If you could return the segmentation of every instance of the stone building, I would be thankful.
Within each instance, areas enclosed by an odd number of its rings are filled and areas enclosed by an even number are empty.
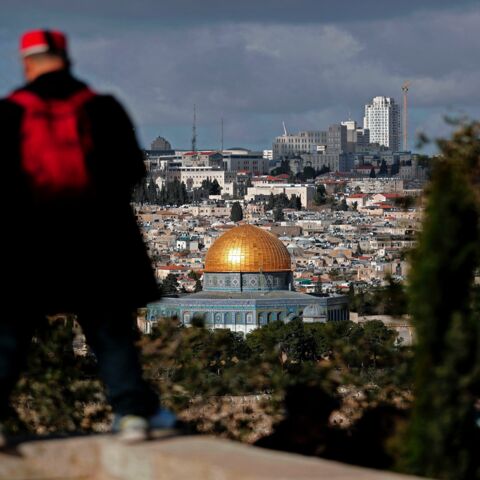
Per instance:
[[[166,298],[147,306],[147,321],[154,322],[162,317],[177,317],[184,325],[190,325],[194,318],[201,317],[209,329],[225,328],[246,334],[254,329],[276,320],[287,322],[296,317],[302,317],[305,307],[316,304],[315,312],[317,321],[340,321],[349,319],[348,300],[346,296],[318,297],[293,291],[293,279],[290,254],[282,242],[272,234],[258,227],[250,225],[241,225],[231,229],[218,238],[209,250],[206,256],[203,283],[203,291],[189,295]]]

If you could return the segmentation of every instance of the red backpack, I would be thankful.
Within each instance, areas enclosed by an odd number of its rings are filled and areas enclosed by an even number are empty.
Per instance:
[[[32,92],[21,90],[13,93],[8,99],[25,108],[21,128],[21,161],[22,169],[29,178],[34,188],[40,193],[49,195],[68,192],[72,193],[84,190],[89,185],[89,176],[86,164],[86,156],[93,149],[93,144],[89,125],[83,109],[84,104],[96,95],[92,90],[85,88],[66,99],[43,99]]]

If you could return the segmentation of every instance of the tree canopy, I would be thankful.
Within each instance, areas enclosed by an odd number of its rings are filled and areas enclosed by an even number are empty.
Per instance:
[[[243,220],[243,210],[241,204],[238,202],[234,202],[231,209],[230,218],[233,222],[238,222],[242,220]]]
[[[478,286],[474,286],[474,272],[480,268],[480,213],[478,185],[475,185],[475,171],[480,171],[480,123],[462,124],[451,140],[438,141],[442,155],[435,160],[428,192],[423,228],[412,256],[412,268],[409,280],[410,309],[413,315],[417,336],[415,367],[415,401],[412,419],[408,432],[403,465],[409,472],[441,479],[462,480],[480,478],[480,431],[474,417],[480,413],[474,409],[480,395],[480,312],[478,302]]]

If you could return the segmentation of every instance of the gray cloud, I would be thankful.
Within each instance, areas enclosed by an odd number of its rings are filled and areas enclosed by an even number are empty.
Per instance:
[[[89,18],[93,26],[106,20],[114,24],[127,26],[133,22],[146,22],[158,25],[194,25],[200,23],[212,24],[217,22],[298,23],[316,23],[339,22],[392,18],[408,16],[417,11],[433,11],[457,9],[476,4],[478,0],[462,0],[455,2],[448,0],[418,0],[392,3],[384,0],[345,1],[327,0],[245,0],[241,2],[226,0],[138,0],[134,1],[120,0],[83,0],[79,2],[60,0],[24,0],[21,5],[15,0],[2,0],[2,10],[8,13],[8,19],[28,16],[35,22],[46,19],[55,21],[65,16],[73,16],[78,20]]]
[[[442,132],[440,117],[450,107],[476,116],[480,115],[480,77],[479,46],[480,8],[472,2],[457,2],[454,8],[442,0],[418,2],[416,7],[385,8],[385,1],[344,2],[341,9],[332,2],[276,0],[259,2],[178,1],[174,3],[137,1],[114,8],[114,2],[106,0],[95,9],[87,10],[93,2],[83,2],[81,7],[72,6],[72,2],[46,1],[41,3],[51,15],[42,14],[28,2],[25,8],[32,12],[32,21],[46,18],[71,32],[73,55],[77,62],[77,71],[100,89],[113,91],[126,102],[138,125],[144,144],[157,134],[167,136],[177,147],[188,146],[193,103],[197,103],[201,147],[219,146],[219,117],[225,117],[226,143],[266,148],[285,120],[291,130],[326,127],[330,123],[345,119],[349,114],[361,121],[363,104],[376,95],[400,96],[401,82],[411,80],[411,133],[420,129],[433,133]],[[17,33],[30,26],[14,20],[11,25],[0,27],[0,92],[6,91],[18,79],[15,54]]]

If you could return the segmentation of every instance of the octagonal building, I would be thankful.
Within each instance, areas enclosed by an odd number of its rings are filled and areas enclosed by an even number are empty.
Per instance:
[[[162,317],[177,317],[184,325],[189,325],[194,317],[203,317],[207,328],[225,328],[245,334],[258,327],[277,320],[287,322],[296,317],[302,317],[305,307],[316,305],[317,321],[334,321],[347,320],[349,317],[347,296],[318,297],[293,291],[293,279],[290,254],[282,242],[274,235],[258,227],[251,225],[240,225],[229,230],[216,240],[206,255],[203,282],[203,291],[176,297],[168,297],[149,305],[147,311],[147,320],[152,323]]]

